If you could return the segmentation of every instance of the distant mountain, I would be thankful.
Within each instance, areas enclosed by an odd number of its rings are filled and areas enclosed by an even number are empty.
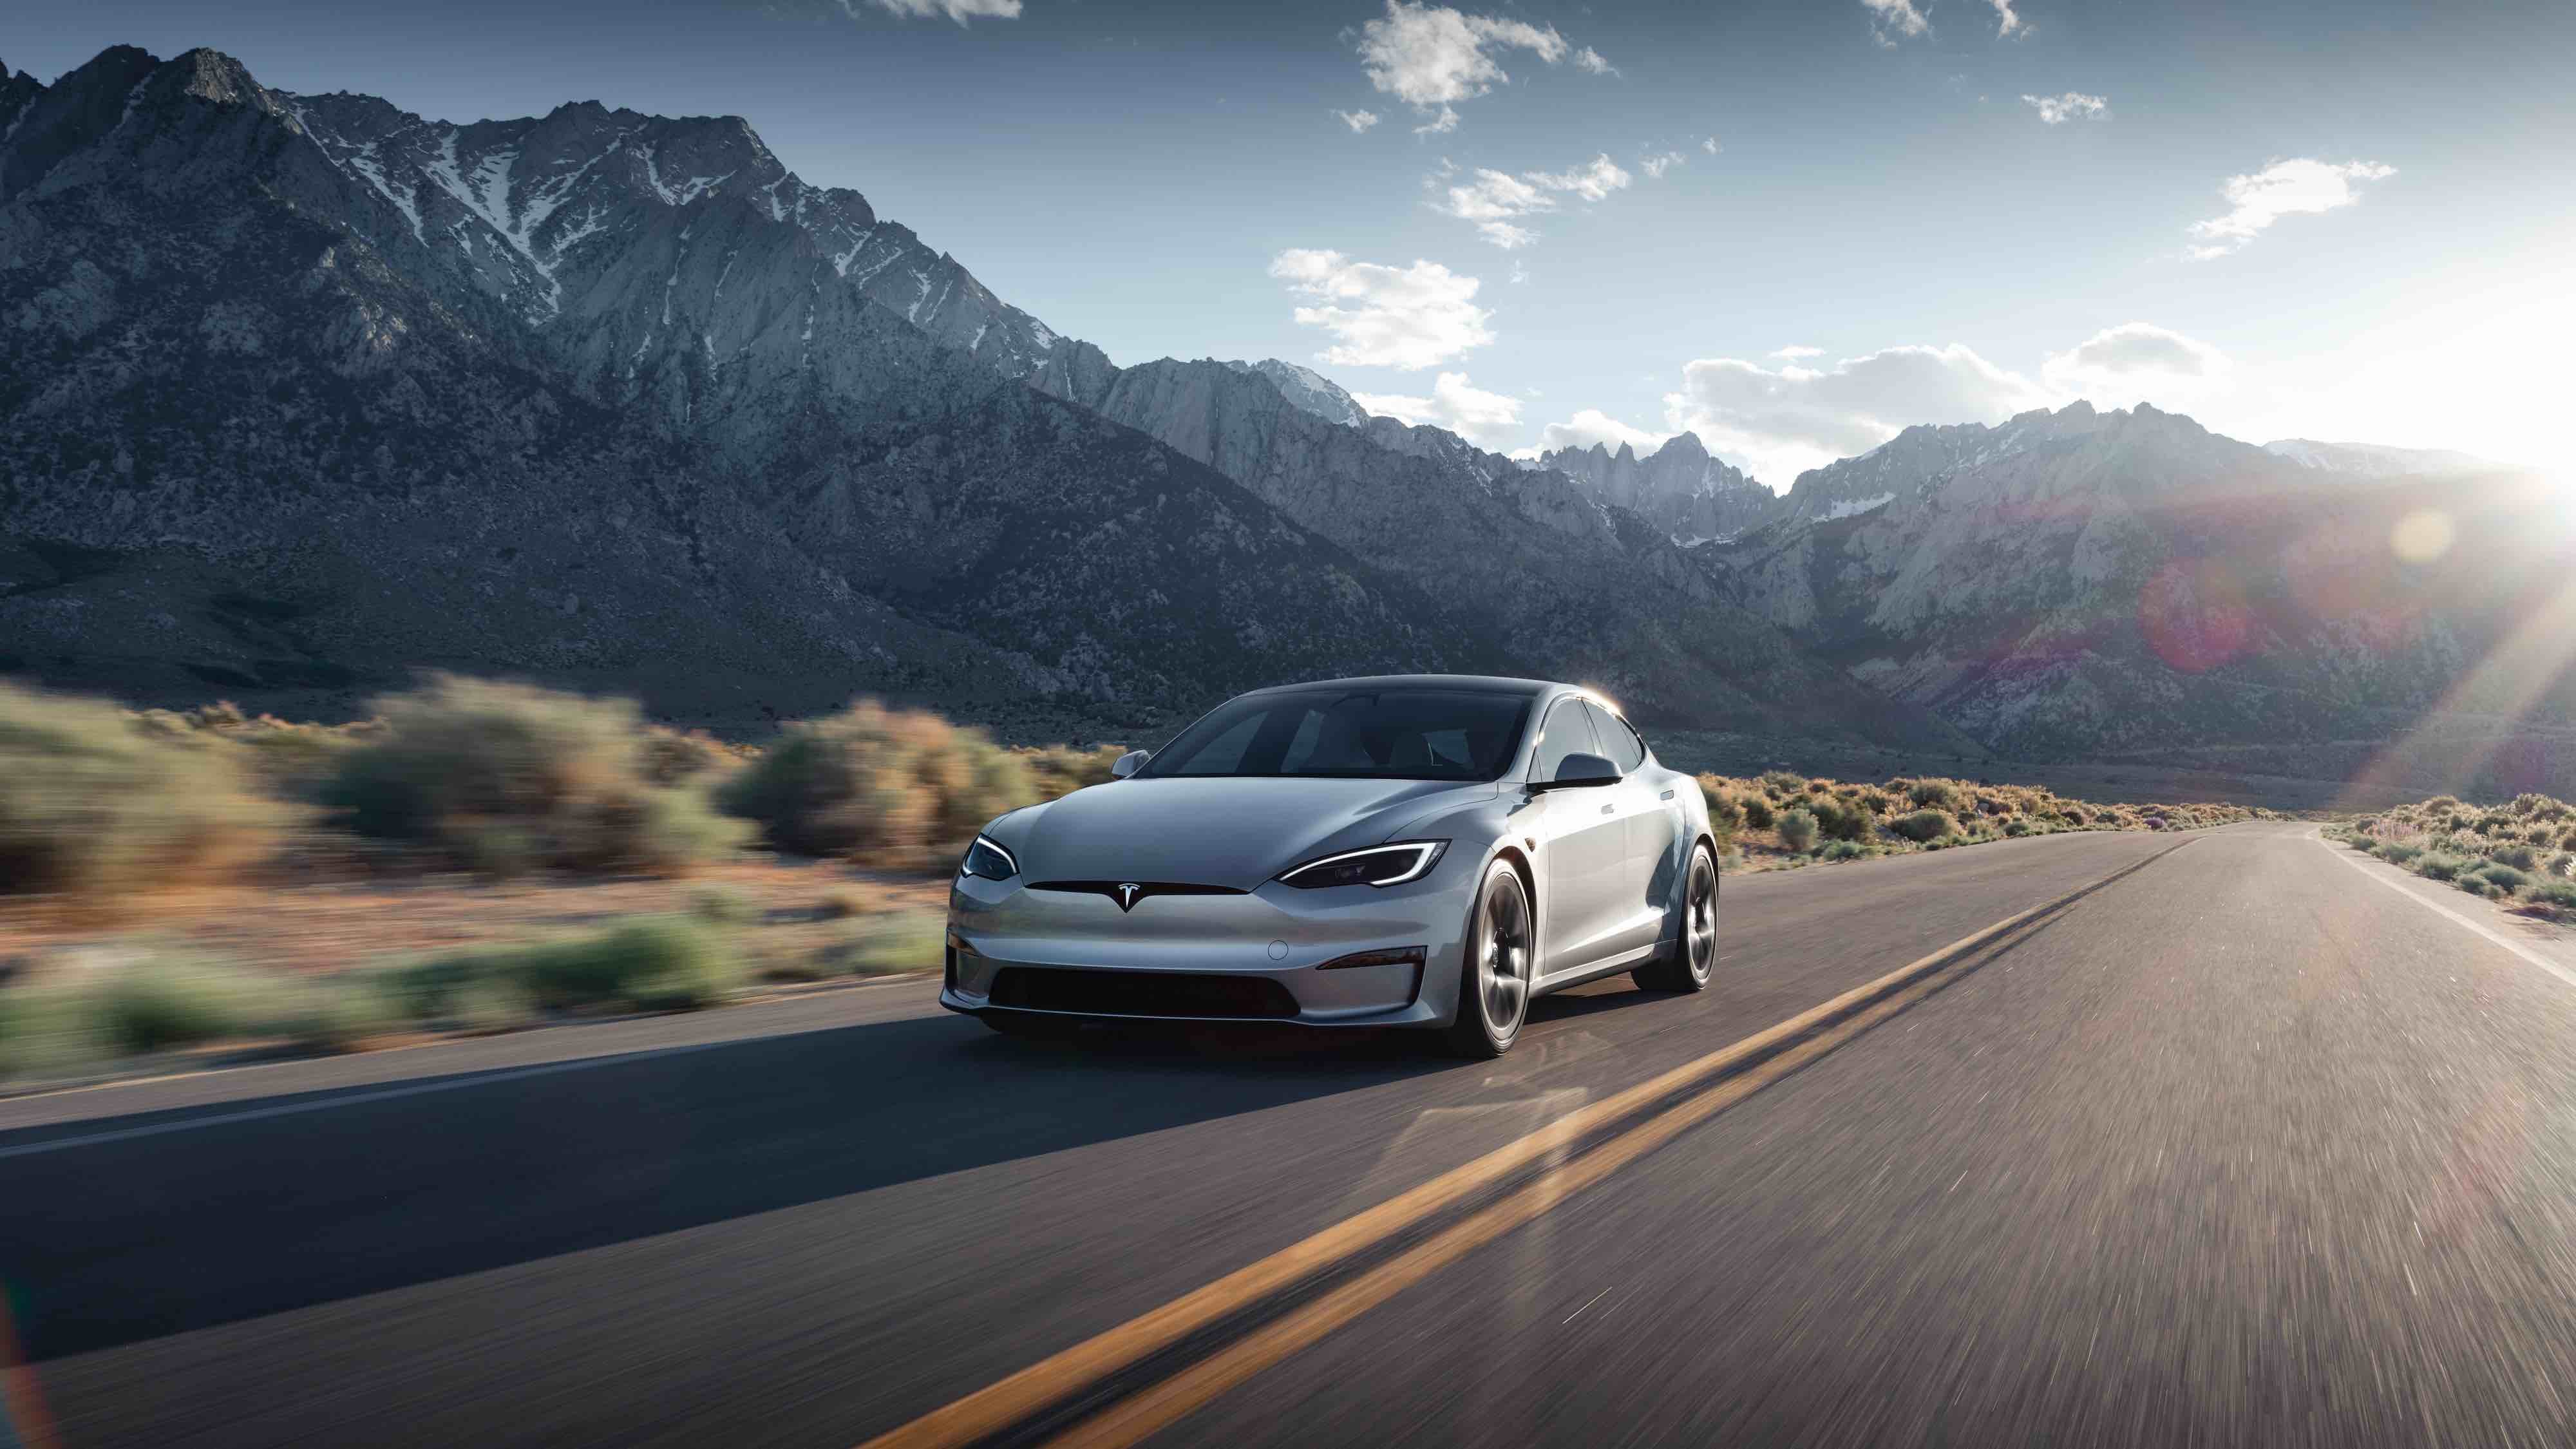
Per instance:
[[[1286,395],[1262,373],[1230,364],[1166,360],[1123,369],[1097,409],[1238,481],[1291,518],[1389,573],[1419,581],[1434,600],[1432,618],[1465,630],[1487,629],[1540,673],[1590,682],[1667,717],[1752,731],[1826,730],[1894,742],[1956,746],[1964,743],[1927,715],[1872,698],[1838,673],[1805,657],[1769,624],[1728,602],[1714,582],[1640,514],[1601,502],[1588,486],[1554,470],[1527,470],[1441,430],[1372,417],[1363,429],[1338,425]]]
[[[2283,439],[2263,445],[2266,451],[2310,469],[2370,477],[2391,477],[2500,470],[2507,466],[2460,452],[2444,450],[2409,449],[2359,443],[2333,443],[2302,439]]]
[[[448,128],[359,97],[301,97],[263,88],[232,59],[202,50],[165,62],[119,47],[47,87],[14,75],[0,101],[0,539],[23,560],[0,607],[0,667],[128,692],[363,690],[424,664],[598,681],[689,711],[815,708],[864,689],[977,701],[1190,707],[1225,689],[1305,673],[1498,661],[1484,642],[1434,630],[1416,586],[1368,567],[1199,463],[1053,395],[1104,386],[1108,359],[1007,306],[852,193],[817,191],[786,175],[739,121],[666,121],[574,105],[541,120]]]
[[[1695,433],[1683,432],[1666,441],[1653,453],[1641,458],[1624,442],[1615,453],[1599,442],[1586,449],[1565,449],[1539,454],[1535,466],[1559,470],[1585,483],[1605,502],[1635,511],[1681,543],[1731,537],[1772,514],[1776,497],[1770,489],[1710,455]]]
[[[1988,426],[1915,427],[1868,454],[1801,475],[1779,518],[1708,554],[1735,599],[1891,696],[1923,706],[2006,754],[2058,755],[2202,745],[2393,738],[2442,713],[2576,720],[2576,681],[2564,656],[2505,680],[2476,673],[2566,589],[2566,531],[2532,526],[2547,514],[2526,475],[2342,480],[2148,407],[2103,413],[2081,403]],[[2410,556],[2395,542],[2400,519],[2438,512],[2434,546]]]

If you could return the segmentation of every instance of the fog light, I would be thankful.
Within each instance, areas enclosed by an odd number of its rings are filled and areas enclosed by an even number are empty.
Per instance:
[[[1426,959],[1427,947],[1418,946],[1367,951],[1343,956],[1324,963],[1316,969],[1323,970],[1396,965],[1422,966]]]

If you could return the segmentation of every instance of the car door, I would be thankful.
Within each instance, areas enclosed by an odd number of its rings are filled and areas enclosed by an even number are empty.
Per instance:
[[[1621,865],[1604,887],[1607,898],[1604,951],[1614,953],[1653,945],[1666,921],[1677,810],[1669,797],[1675,788],[1661,771],[1646,770],[1647,752],[1643,741],[1626,721],[1594,701],[1585,702],[1604,755],[1620,768],[1622,781],[1608,790],[1623,832]]]
[[[1618,786],[1563,789],[1540,794],[1516,822],[1536,844],[1541,894],[1542,977],[1590,964],[1611,951],[1616,884],[1626,867],[1626,835],[1615,796]],[[1604,753],[1583,700],[1571,697],[1557,701],[1544,719],[1531,777],[1534,783],[1552,779],[1567,755]]]

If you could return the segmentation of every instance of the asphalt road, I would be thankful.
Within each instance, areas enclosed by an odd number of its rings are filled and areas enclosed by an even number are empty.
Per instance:
[[[1017,1422],[1004,1441],[1034,1442],[1235,1357],[1329,1296],[1357,1304],[1332,1330],[1147,1429],[1156,1444],[2551,1444],[2576,1442],[2576,985],[2506,944],[2287,824],[2194,834],[2065,836],[1727,882],[1719,985],[1699,998],[1648,996],[1618,980],[1541,1003],[1512,1055],[1468,1067],[1392,1042],[1290,1034],[1120,1035],[1063,1049],[1006,1041],[934,1008],[927,983],[868,988],[795,1003],[0,1102],[0,1275],[28,1369],[12,1378],[25,1435],[34,1399],[63,1445],[854,1444],[898,1427],[1561,1120],[2014,914],[2146,862],[1945,970],[1927,995],[1737,1083],[1736,1096],[1578,1189],[1548,1185],[1614,1152],[1609,1128],[1335,1266]],[[1386,1293],[1369,1273],[1507,1194],[1543,1207]]]

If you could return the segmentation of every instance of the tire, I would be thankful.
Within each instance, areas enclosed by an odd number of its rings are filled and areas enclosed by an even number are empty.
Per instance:
[[[1630,973],[1640,989],[1691,994],[1705,989],[1712,978],[1717,953],[1719,912],[1719,880],[1714,857],[1705,841],[1694,844],[1676,904],[1674,943],[1663,957]]]
[[[1529,894],[1517,870],[1508,861],[1498,860],[1489,865],[1468,921],[1455,1017],[1443,1035],[1451,1053],[1470,1060],[1491,1060],[1511,1048],[1525,1020],[1531,979],[1536,961],[1534,917]]]

